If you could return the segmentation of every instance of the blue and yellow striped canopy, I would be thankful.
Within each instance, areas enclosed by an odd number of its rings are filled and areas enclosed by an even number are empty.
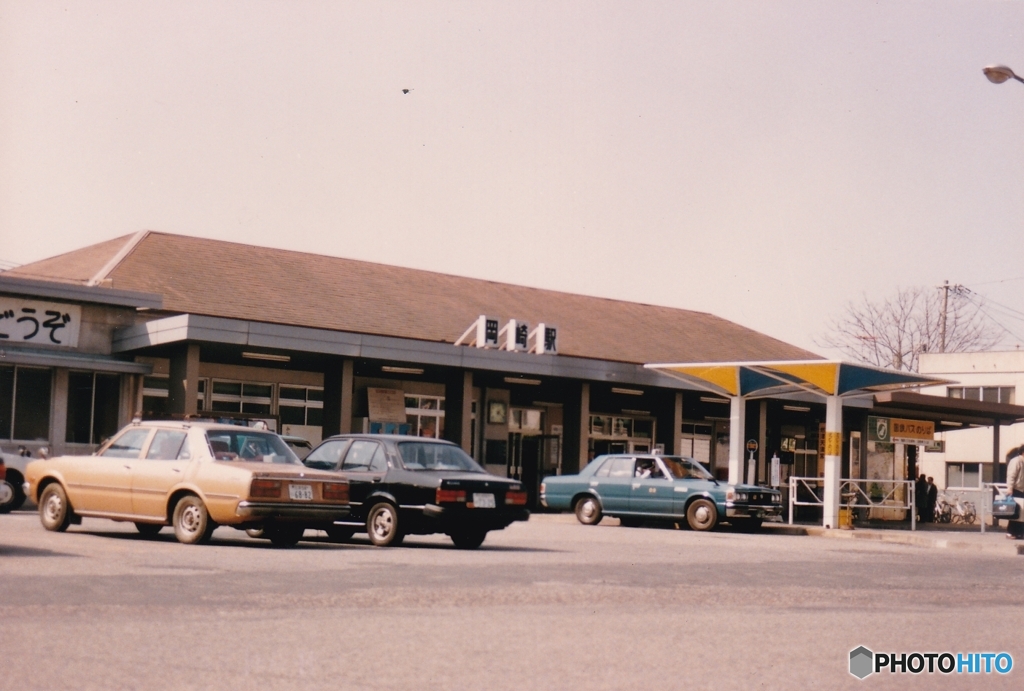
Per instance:
[[[759,361],[741,362],[648,364],[644,367],[696,384],[702,388],[731,396],[778,395],[803,391],[828,396],[847,396],[948,383],[948,381],[915,373],[884,369],[858,364],[827,360],[807,360],[803,361]]]

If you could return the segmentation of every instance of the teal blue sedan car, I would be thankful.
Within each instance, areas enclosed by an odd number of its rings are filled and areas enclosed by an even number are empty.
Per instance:
[[[579,521],[586,525],[596,525],[606,515],[618,518],[623,526],[637,526],[645,520],[686,521],[693,530],[709,531],[720,522],[728,522],[741,529],[757,530],[764,519],[781,515],[781,495],[777,490],[753,485],[729,485],[720,483],[694,459],[678,456],[607,455],[595,458],[579,474],[547,477],[542,481],[540,499],[543,506],[556,510],[574,511]]]

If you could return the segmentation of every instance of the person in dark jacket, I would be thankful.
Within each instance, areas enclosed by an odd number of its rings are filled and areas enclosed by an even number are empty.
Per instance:
[[[927,477],[926,482],[926,493],[927,499],[925,509],[926,517],[925,522],[934,522],[934,514],[937,501],[937,486],[935,485],[933,477]]]
[[[922,473],[915,482],[915,507],[919,522],[925,522],[928,520],[926,515],[927,497],[927,489],[926,476]]]

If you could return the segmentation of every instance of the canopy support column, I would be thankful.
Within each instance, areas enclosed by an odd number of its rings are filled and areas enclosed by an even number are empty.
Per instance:
[[[728,484],[739,484],[743,482],[744,446],[745,432],[744,428],[745,418],[745,396],[731,396],[730,401],[729,457]]]
[[[842,399],[835,395],[829,395],[826,402],[826,415],[823,501],[824,505],[823,518],[823,527],[828,528],[838,528],[842,459]]]

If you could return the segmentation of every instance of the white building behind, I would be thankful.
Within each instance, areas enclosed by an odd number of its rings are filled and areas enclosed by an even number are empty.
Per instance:
[[[1017,404],[1019,395],[1024,395],[1024,350],[1001,352],[922,354],[920,358],[920,374],[940,376],[958,384],[922,388],[922,393],[987,402]],[[944,451],[922,453],[918,464],[921,472],[934,477],[938,487],[975,486],[982,482],[991,482],[993,475],[993,429],[989,428],[971,428],[937,433],[936,438],[943,443]],[[1011,448],[1024,444],[1024,422],[1010,426],[1001,427],[999,433],[999,454],[1001,461]]]

